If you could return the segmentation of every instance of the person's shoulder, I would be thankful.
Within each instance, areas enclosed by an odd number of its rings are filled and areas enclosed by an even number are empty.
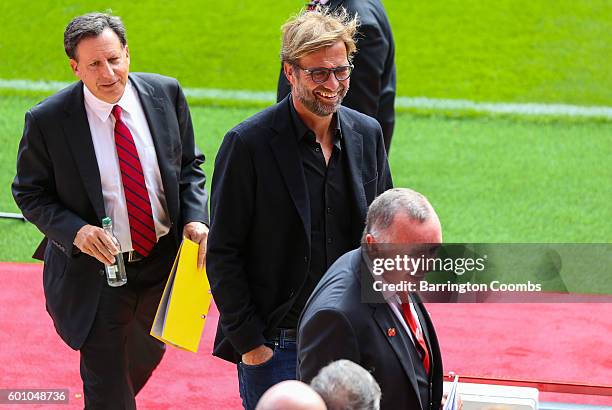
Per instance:
[[[278,113],[281,108],[280,102],[268,107],[254,114],[233,127],[227,134],[232,134],[239,135],[244,142],[249,143],[260,143],[264,140],[267,140],[276,134],[273,130],[276,118]]]
[[[153,73],[134,72],[129,74],[130,79],[140,93],[141,92],[148,89],[152,90],[151,94],[160,97],[165,97],[171,100],[175,99],[181,87],[178,80],[175,78],[159,74]]]
[[[341,106],[340,109],[341,120],[347,121],[349,126],[359,131],[363,129],[370,131],[375,131],[380,128],[378,121],[374,118],[360,112],[351,108],[345,106]]]
[[[79,81],[70,84],[54,94],[46,98],[38,103],[27,112],[39,119],[49,117],[57,119],[58,113],[63,110],[73,97],[75,92],[77,92],[79,87],[83,87],[82,83]]]
[[[321,279],[312,294],[311,299],[308,304],[310,310],[314,310],[329,309],[348,312],[356,308],[360,303],[361,287],[359,279],[360,271],[359,272],[361,254],[359,249],[357,249],[346,253],[337,260],[328,270]]]
[[[155,85],[165,87],[174,87],[178,86],[178,80],[175,78],[167,76],[161,74],[153,73],[135,72],[129,75],[134,79],[142,81],[151,85]]]

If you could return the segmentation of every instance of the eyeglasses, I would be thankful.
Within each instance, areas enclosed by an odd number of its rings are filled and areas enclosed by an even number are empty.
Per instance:
[[[311,76],[313,82],[320,84],[326,82],[329,78],[331,72],[333,72],[335,77],[338,81],[342,81],[347,80],[350,76],[354,67],[351,63],[350,65],[346,65],[333,68],[320,68],[306,69],[296,65],[295,66],[301,70],[307,73]]]

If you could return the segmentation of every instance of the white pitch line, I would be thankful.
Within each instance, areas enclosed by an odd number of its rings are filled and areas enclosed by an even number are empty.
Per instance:
[[[600,106],[580,106],[565,104],[523,103],[508,103],[476,102],[468,100],[452,99],[435,99],[424,97],[396,97],[396,107],[411,108],[423,108],[438,111],[470,111],[507,114],[538,116],[588,117],[607,118],[612,120],[612,107]]]
[[[469,111],[481,113],[507,114],[523,116],[544,116],[567,117],[598,118],[612,119],[612,107],[604,106],[582,106],[563,104],[525,103],[489,102],[480,102],[458,99],[438,99],[423,97],[406,97],[398,96],[394,105],[400,108],[425,109],[435,111]],[[276,92],[237,90],[229,90],[205,88],[195,88],[185,87],[184,92],[187,97],[198,98],[205,98],[215,100],[230,100],[246,102],[260,102],[271,103],[275,102]],[[0,79],[0,90],[17,90],[51,92],[57,91],[69,85],[69,82],[49,81],[38,81],[14,79]]]

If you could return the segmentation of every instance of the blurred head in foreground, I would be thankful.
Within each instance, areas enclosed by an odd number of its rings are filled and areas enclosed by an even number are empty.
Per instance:
[[[256,410],[325,410],[326,408],[324,401],[313,389],[306,384],[302,382],[294,380],[289,380],[276,384],[265,392],[258,403]]]
[[[371,374],[359,365],[349,360],[339,360],[331,363],[322,369],[314,379],[310,382],[311,387],[323,398],[328,410],[378,410],[380,406],[381,391],[379,385]]]

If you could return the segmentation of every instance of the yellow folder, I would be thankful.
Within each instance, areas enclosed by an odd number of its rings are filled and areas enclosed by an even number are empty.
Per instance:
[[[184,238],[175,260],[157,310],[150,334],[163,342],[188,351],[197,352],[202,333],[212,298],[210,291],[210,286],[204,269],[198,270],[197,266],[198,244],[188,239]]]

